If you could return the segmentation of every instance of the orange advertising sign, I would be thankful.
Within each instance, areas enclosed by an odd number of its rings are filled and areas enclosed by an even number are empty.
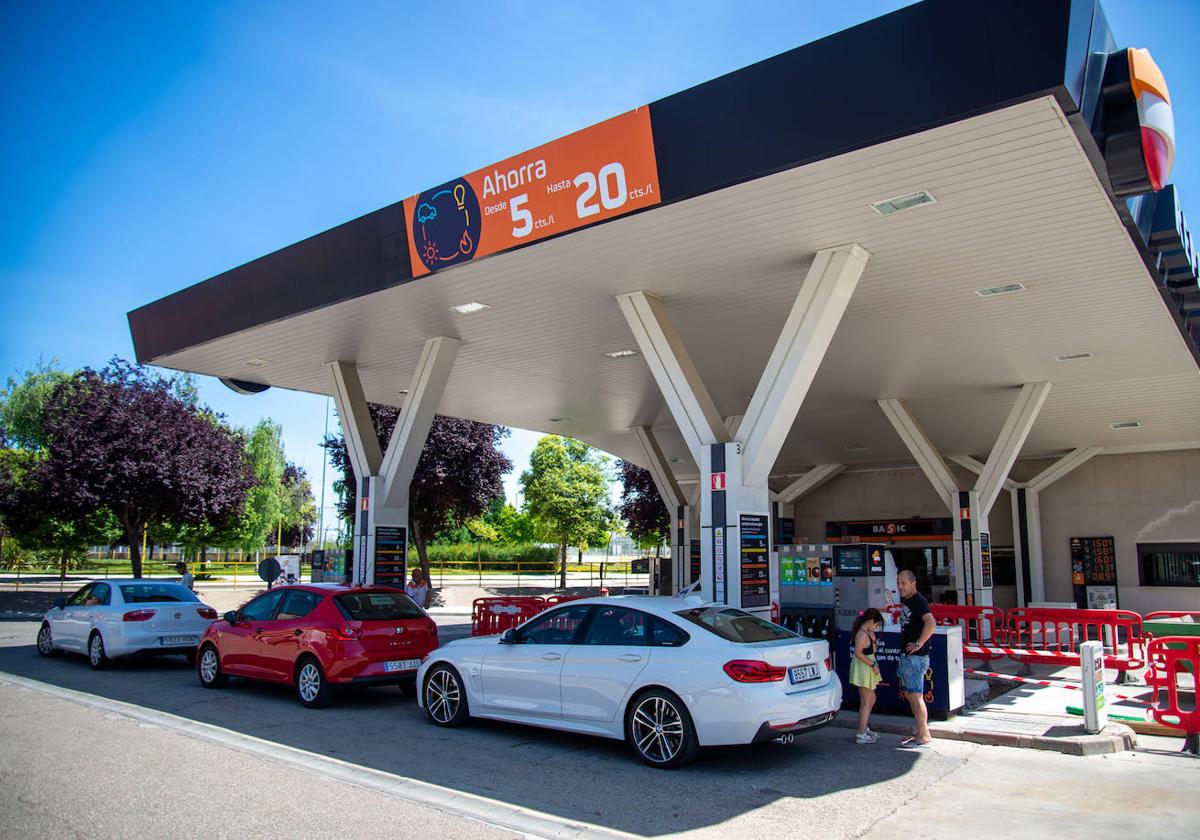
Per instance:
[[[404,200],[413,277],[422,276],[443,268],[615,217],[660,203],[659,186],[648,107],[639,108]]]

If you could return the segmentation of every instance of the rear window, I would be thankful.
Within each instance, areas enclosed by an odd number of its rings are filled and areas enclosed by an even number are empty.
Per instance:
[[[127,604],[142,603],[185,602],[200,602],[193,592],[180,584],[170,583],[145,583],[143,584],[123,584],[119,585],[123,599]]]
[[[424,614],[407,595],[397,592],[370,592],[365,592],[337,595],[334,601],[345,618],[359,621],[392,620],[424,617]]]
[[[784,628],[737,609],[720,607],[704,607],[677,612],[676,615],[729,641],[737,643],[763,642],[784,639],[797,638],[797,634]]]

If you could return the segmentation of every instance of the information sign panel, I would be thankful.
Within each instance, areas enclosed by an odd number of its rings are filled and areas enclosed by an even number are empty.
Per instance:
[[[749,608],[767,606],[770,602],[769,581],[768,526],[770,517],[766,514],[753,514],[739,513],[739,551],[741,574],[741,604],[743,608]]]
[[[375,583],[379,584],[403,587],[406,581],[406,558],[407,548],[405,527],[377,526],[375,530]]]

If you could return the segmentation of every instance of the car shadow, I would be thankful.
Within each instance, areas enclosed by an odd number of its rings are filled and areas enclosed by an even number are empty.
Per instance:
[[[156,710],[340,760],[572,820],[648,837],[714,826],[767,806],[780,806],[793,827],[802,826],[806,809],[837,809],[862,820],[862,832],[898,803],[911,796],[911,780],[903,780],[919,760],[957,764],[957,759],[891,748],[899,739],[887,735],[875,747],[855,747],[851,730],[830,728],[798,737],[793,745],[770,744],[703,749],[696,761],[677,771],[661,771],[642,765],[623,742],[475,718],[460,730],[433,726],[412,698],[396,687],[350,688],[337,692],[332,706],[317,711],[301,707],[290,687],[235,679],[223,690],[204,689],[182,657],[121,659],[109,670],[93,671],[82,656],[39,657],[33,644],[37,624],[29,623],[0,640],[0,671],[93,695]],[[865,801],[864,788],[873,788]]]

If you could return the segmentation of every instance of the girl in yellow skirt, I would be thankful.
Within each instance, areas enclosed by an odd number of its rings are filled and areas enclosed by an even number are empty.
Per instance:
[[[870,716],[876,697],[875,688],[882,683],[879,667],[876,660],[876,633],[883,625],[883,616],[877,608],[866,608],[856,619],[852,628],[853,657],[849,673],[850,683],[858,687],[859,694],[858,727],[855,742],[859,744],[874,744],[878,736],[868,728]]]

